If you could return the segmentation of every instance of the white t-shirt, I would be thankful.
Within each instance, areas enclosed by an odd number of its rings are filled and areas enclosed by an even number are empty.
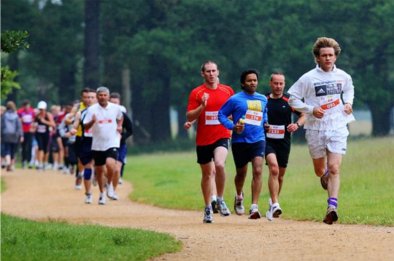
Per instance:
[[[117,130],[117,120],[121,120],[123,116],[120,106],[116,104],[108,102],[108,105],[104,108],[98,103],[91,106],[87,109],[87,114],[83,121],[84,125],[92,120],[92,116],[95,115],[96,117],[96,121],[91,128],[92,130],[92,150],[99,151],[105,151],[109,149],[114,147],[119,148],[120,144],[120,134]]]
[[[334,130],[345,126],[350,122],[355,120],[353,114],[346,114],[344,111],[344,106],[343,102],[353,104],[354,94],[354,88],[351,76],[342,70],[335,67],[330,72],[326,72],[317,66],[317,67],[304,74],[299,80],[292,85],[288,91],[290,95],[289,104],[294,108],[306,113],[307,116],[305,124],[305,129],[324,130]],[[319,119],[313,116],[312,112],[314,107],[320,107],[325,110],[325,114],[323,118]]]

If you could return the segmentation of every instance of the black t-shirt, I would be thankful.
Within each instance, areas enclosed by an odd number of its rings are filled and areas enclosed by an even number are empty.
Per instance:
[[[301,114],[297,111],[296,111],[290,106],[288,102],[289,98],[289,94],[285,94],[280,98],[271,98],[269,94],[266,95],[268,101],[267,105],[268,115],[268,123],[271,125],[284,125],[285,131],[284,139],[272,139],[267,137],[267,141],[280,141],[284,140],[289,143],[290,143],[291,134],[287,130],[287,126],[292,123],[292,113],[294,113],[298,116]]]

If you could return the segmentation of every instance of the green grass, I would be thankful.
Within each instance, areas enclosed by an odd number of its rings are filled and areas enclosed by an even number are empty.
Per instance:
[[[5,191],[6,187],[4,181],[3,182],[3,177],[1,177],[0,180],[0,193],[4,191]]]
[[[391,136],[386,138],[373,138],[348,141],[348,151],[343,160],[341,171],[341,189],[339,199],[340,223],[355,224],[353,223],[394,226],[394,194],[393,190],[394,178],[394,166],[392,158],[394,151],[394,140]],[[132,156],[128,158],[125,177],[133,183],[134,191],[130,199],[140,202],[168,208],[180,209],[201,210],[203,206],[203,201],[200,186],[201,175],[199,166],[196,162],[196,156],[194,151],[182,153],[166,153]],[[319,180],[314,173],[311,159],[306,145],[293,145],[289,164],[280,198],[280,202],[284,212],[283,217],[288,219],[321,221],[325,212],[327,195],[325,191],[321,189]],[[235,189],[233,182],[235,171],[231,151],[226,162],[227,177],[225,195],[227,202],[231,207]],[[260,200],[260,208],[265,211],[267,206],[268,194],[267,182],[268,170],[265,166],[263,174],[264,178],[263,191]],[[244,190],[246,198],[245,204],[250,204],[250,179],[251,173],[249,168],[248,176]]]
[[[80,225],[73,225],[57,222],[41,223],[8,216],[1,214],[1,259],[4,260],[146,260],[164,253],[178,252],[181,248],[181,243],[170,236],[165,234],[135,229],[113,228],[100,226]]]

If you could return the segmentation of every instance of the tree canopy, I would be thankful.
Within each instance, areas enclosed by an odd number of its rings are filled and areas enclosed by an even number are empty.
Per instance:
[[[356,90],[355,107],[367,108],[371,111],[373,119],[373,136],[389,134],[391,121],[390,114],[394,105],[393,83],[394,79],[394,31],[391,27],[394,23],[394,2],[381,0],[339,1],[275,0],[258,1],[218,0],[214,1],[204,0],[129,0],[99,0],[100,10],[97,21],[100,31],[97,45],[100,49],[97,63],[99,74],[97,82],[123,94],[126,85],[130,89],[131,99],[126,107],[132,108],[133,119],[137,122],[136,134],[141,141],[155,142],[170,139],[169,107],[179,110],[180,122],[185,120],[184,116],[188,92],[202,81],[199,70],[201,64],[207,60],[214,60],[219,64],[221,82],[231,85],[235,90],[239,90],[239,73],[250,66],[261,71],[260,92],[266,92],[270,73],[279,69],[285,73],[288,87],[304,73],[315,66],[311,48],[317,37],[326,36],[334,38],[341,44],[342,51],[336,65],[352,75]],[[62,103],[75,98],[83,86],[83,68],[86,57],[86,51],[96,46],[87,40],[84,8],[90,1],[69,0],[58,1],[2,0],[2,30],[16,29],[29,31],[31,49],[18,56],[19,78],[22,88],[18,91],[21,98],[27,96],[37,100],[45,98],[57,103]],[[126,71],[129,77],[124,77]]]

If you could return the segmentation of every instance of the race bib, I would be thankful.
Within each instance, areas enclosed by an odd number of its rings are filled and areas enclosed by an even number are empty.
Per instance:
[[[36,132],[41,133],[45,133],[47,128],[46,125],[38,125],[37,128]]]
[[[84,132],[84,136],[87,137],[92,137],[92,128],[91,128],[87,130],[85,128]]]
[[[219,125],[220,123],[218,119],[218,111],[206,111],[205,114],[205,124],[208,125]]]
[[[283,125],[270,125],[268,132],[266,134],[267,138],[276,139],[283,139],[285,134],[285,126]]]
[[[33,119],[32,115],[28,114],[26,114],[22,116],[22,122],[25,123],[30,123],[34,120]]]
[[[263,117],[263,113],[261,111],[247,110],[247,111],[245,115],[245,124],[255,125],[256,126],[261,126],[262,119]]]
[[[333,101],[328,100],[328,102],[323,104],[322,106],[321,104],[321,108],[325,110],[328,110],[334,107],[335,107],[340,104],[340,100],[338,99],[337,99]]]

